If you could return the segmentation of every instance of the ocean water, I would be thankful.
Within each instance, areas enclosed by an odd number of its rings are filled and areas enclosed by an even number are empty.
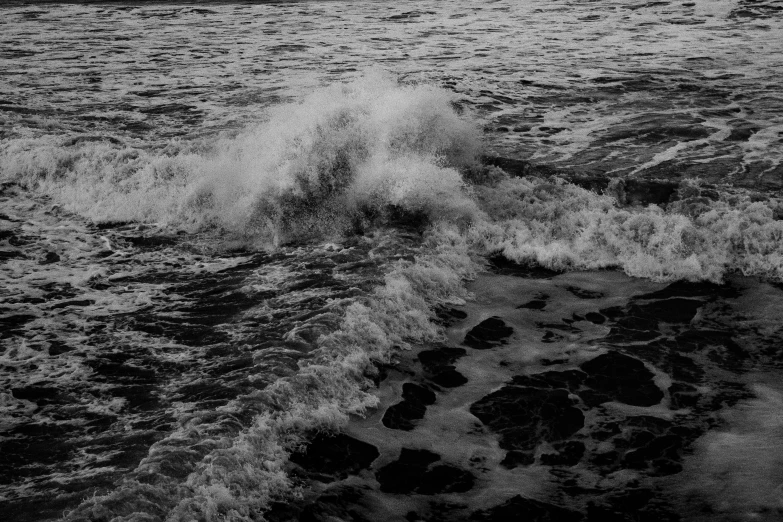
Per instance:
[[[0,454],[0,512],[10,521],[413,520],[733,521],[783,519],[783,366],[781,357],[783,298],[783,90],[783,4],[764,0],[464,2],[313,1],[269,3],[7,2],[0,6]]]

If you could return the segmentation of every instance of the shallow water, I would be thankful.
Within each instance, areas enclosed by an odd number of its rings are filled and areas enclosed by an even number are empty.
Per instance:
[[[776,1],[698,0],[691,2],[482,2],[84,3],[11,2],[0,7],[0,442],[0,509],[12,520],[377,520],[637,520],[774,520],[781,515],[779,326],[783,274],[782,135],[783,9]],[[512,177],[480,162],[502,165]]]
[[[738,277],[721,286],[677,283],[666,285],[631,279],[615,272],[543,274],[520,271],[515,274],[486,273],[468,286],[476,295],[448,325],[446,342],[402,355],[390,378],[380,387],[381,407],[373,414],[349,424],[348,433],[375,445],[381,452],[370,468],[375,475],[358,475],[345,480],[319,479],[318,495],[305,504],[305,512],[325,513],[331,504],[384,520],[399,520],[413,512],[422,520],[510,520],[516,517],[601,520],[612,519],[714,520],[777,519],[781,500],[779,455],[769,437],[778,432],[779,388],[776,377],[749,389],[746,385],[780,369],[779,328],[770,328],[767,313],[780,313],[781,289]],[[429,451],[440,457],[433,465],[414,459],[394,477],[389,470],[403,461],[408,448]],[[418,400],[411,385],[436,392],[421,415],[413,406]],[[749,295],[768,298],[764,311],[748,305]],[[446,466],[463,472],[435,475],[435,466]],[[465,381],[455,386],[455,377],[445,373],[457,371]],[[509,501],[519,495],[527,501]]]

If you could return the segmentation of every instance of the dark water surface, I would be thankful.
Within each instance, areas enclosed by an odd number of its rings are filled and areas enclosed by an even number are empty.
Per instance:
[[[299,2],[268,4],[192,4],[126,3],[97,5],[7,6],[2,20],[2,108],[5,137],[38,135],[50,125],[61,133],[88,133],[154,142],[175,136],[194,137],[258,120],[264,106],[298,98],[316,86],[355,77],[369,66],[380,66],[406,79],[439,84],[458,92],[464,105],[477,111],[490,130],[494,150],[588,173],[641,173],[653,176],[699,176],[746,185],[779,187],[782,122],[779,80],[783,67],[779,2],[714,1],[710,2],[516,2],[470,3]]]
[[[6,2],[0,8],[0,517],[14,521],[73,520],[362,520],[774,521],[783,519],[783,398],[779,318],[783,312],[783,205],[779,200],[783,173],[783,3],[768,0],[469,2]]]

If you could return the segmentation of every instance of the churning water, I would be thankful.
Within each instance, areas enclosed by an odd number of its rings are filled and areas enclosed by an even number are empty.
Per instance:
[[[7,520],[628,520],[778,520],[783,514],[781,314],[783,310],[783,91],[783,4],[764,0],[479,2],[456,2],[100,3],[10,2],[0,7],[0,449],[0,509]]]

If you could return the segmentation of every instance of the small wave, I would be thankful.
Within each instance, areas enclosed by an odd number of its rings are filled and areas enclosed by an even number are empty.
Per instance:
[[[684,182],[679,189],[677,199],[665,206],[623,207],[617,203],[622,200],[623,182],[617,179],[604,194],[596,194],[560,179],[512,178],[504,176],[496,185],[476,186],[476,193],[480,206],[493,219],[476,223],[467,232],[469,240],[477,250],[485,254],[498,253],[516,262],[537,264],[557,270],[620,268],[629,275],[663,281],[682,279],[720,282],[727,273],[736,272],[779,280],[783,277],[783,222],[776,218],[781,203],[773,198],[761,203],[749,195],[723,193],[707,197],[695,181]]]
[[[286,471],[288,455],[302,446],[313,433],[336,430],[345,424],[350,414],[360,414],[377,405],[372,378],[376,375],[378,366],[389,364],[394,353],[413,344],[442,340],[442,333],[435,323],[434,306],[445,303],[462,303],[469,297],[463,285],[464,279],[473,277],[481,265],[470,255],[462,238],[447,228],[436,228],[429,232],[415,261],[399,261],[388,269],[384,283],[363,298],[348,305],[338,327],[331,333],[321,336],[311,357],[301,363],[297,373],[279,380],[263,390],[236,399],[206,418],[184,420],[180,428],[151,448],[149,454],[123,483],[106,495],[93,497],[66,515],[65,520],[121,519],[131,521],[154,520],[229,520],[240,521],[263,520],[263,514],[273,501],[290,500],[300,494]],[[197,463],[185,477],[172,472],[194,458]],[[254,416],[249,426],[242,429],[239,419]]]

